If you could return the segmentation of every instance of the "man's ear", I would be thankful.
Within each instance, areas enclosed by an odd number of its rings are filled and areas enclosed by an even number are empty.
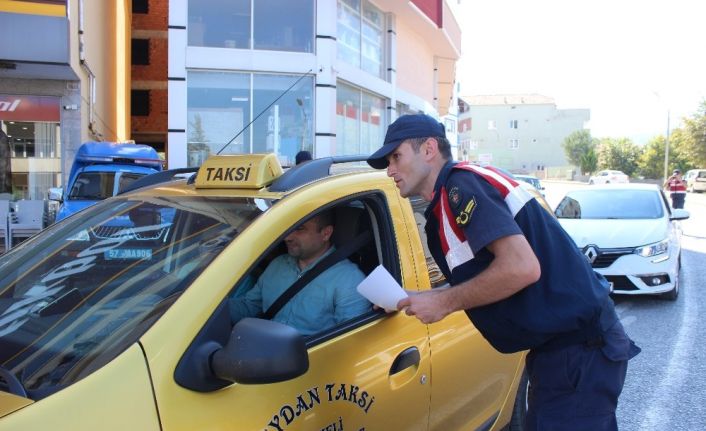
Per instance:
[[[439,152],[438,147],[438,142],[435,138],[429,137],[424,143],[424,154],[426,159],[429,160],[433,159]]]
[[[329,225],[328,225],[321,229],[324,236],[324,240],[329,242],[333,233],[333,226]]]

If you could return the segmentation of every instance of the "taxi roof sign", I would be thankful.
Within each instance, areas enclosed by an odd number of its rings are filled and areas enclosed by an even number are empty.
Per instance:
[[[264,154],[224,155],[211,156],[203,163],[198,172],[195,183],[196,188],[237,188],[260,189],[270,184],[277,178],[283,174],[283,170],[275,154]]]

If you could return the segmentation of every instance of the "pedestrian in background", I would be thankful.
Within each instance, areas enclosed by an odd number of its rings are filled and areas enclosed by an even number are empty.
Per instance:
[[[305,150],[302,150],[297,153],[295,157],[295,165],[298,165],[306,161],[312,160],[312,156],[310,152]]]
[[[387,174],[394,179],[402,197],[420,196],[430,203],[425,213],[428,248],[451,286],[410,295],[398,303],[397,307],[428,325],[441,320],[453,312],[463,310],[489,343],[502,354],[528,350],[526,369],[530,383],[525,430],[618,430],[615,412],[626,374],[628,360],[640,351],[626,334],[616,314],[606,279],[595,272],[557,221],[513,179],[494,168],[453,161],[444,126],[429,115],[404,115],[389,126],[382,147],[367,159],[372,168],[387,169]]]
[[[680,169],[675,169],[670,177],[664,183],[663,187],[669,194],[672,201],[672,207],[676,209],[679,208],[684,208],[685,199],[687,190],[687,186],[686,182],[682,178]]]

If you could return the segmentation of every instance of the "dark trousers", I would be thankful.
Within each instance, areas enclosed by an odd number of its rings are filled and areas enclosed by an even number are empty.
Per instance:
[[[685,198],[686,194],[682,193],[673,193],[669,196],[671,196],[672,202],[672,207],[675,209],[682,209],[684,208]]]
[[[622,325],[618,324],[608,334],[604,334],[607,343],[602,346],[577,344],[545,351],[533,350],[527,355],[526,366],[530,381],[530,388],[525,430],[552,431],[594,431],[617,430],[616,410],[619,396],[622,390],[627,370],[628,359],[640,351],[629,339],[622,329]]]

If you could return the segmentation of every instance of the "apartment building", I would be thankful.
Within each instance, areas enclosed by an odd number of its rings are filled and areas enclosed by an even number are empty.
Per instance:
[[[402,113],[425,112],[445,120],[451,139],[455,142],[456,103],[454,98],[455,64],[460,55],[460,28],[449,5],[444,0],[375,0],[237,0],[170,0],[168,10],[168,137],[167,158],[169,167],[197,166],[210,154],[275,152],[283,164],[291,164],[297,151],[308,150],[316,156],[368,154],[381,145],[387,125]]]
[[[128,138],[129,66],[126,55],[129,51],[129,2],[122,0],[91,1],[87,0],[0,0],[0,110],[0,140],[8,142],[3,146],[3,162],[0,166],[3,189],[0,193],[10,193],[14,199],[44,199],[48,188],[65,184],[62,175],[67,175],[76,151],[82,142],[89,140],[123,140]]]
[[[156,149],[160,154],[165,155],[167,138],[168,86],[167,74],[168,62],[168,1],[132,0],[131,47],[131,102],[130,107],[131,137],[136,143],[149,145]]]
[[[459,139],[458,158],[486,163],[510,170],[532,172],[544,177],[549,169],[565,170],[570,168],[562,146],[564,139],[573,132],[586,128],[590,115],[590,109],[558,109],[553,98],[536,94],[509,94],[507,95],[492,95],[460,96],[459,101],[458,128]]]

